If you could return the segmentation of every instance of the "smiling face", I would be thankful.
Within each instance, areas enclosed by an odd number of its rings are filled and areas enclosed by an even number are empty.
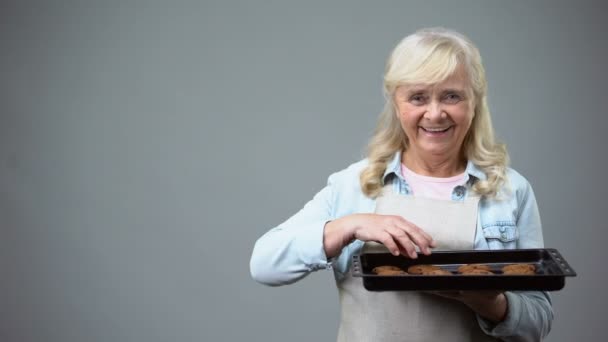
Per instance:
[[[474,106],[473,96],[465,72],[460,68],[454,74],[443,81],[436,84],[410,85],[399,86],[395,91],[394,98],[397,114],[403,129],[408,139],[408,146],[405,153],[428,162],[433,160],[460,161],[462,146],[465,137],[470,127],[473,118]]]

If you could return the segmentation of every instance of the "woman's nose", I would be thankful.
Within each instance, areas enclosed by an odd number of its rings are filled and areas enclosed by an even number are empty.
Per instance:
[[[434,120],[439,120],[442,118],[443,110],[440,104],[437,101],[433,101],[429,103],[426,114],[425,116],[429,119]]]

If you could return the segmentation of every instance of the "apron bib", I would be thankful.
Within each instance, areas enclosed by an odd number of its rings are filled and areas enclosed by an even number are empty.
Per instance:
[[[337,282],[341,307],[341,318],[338,333],[338,342],[353,342],[452,341],[456,342],[487,341],[497,341],[480,330],[474,311],[458,301],[416,291],[375,292],[367,291],[363,286],[361,278],[353,277],[350,272]],[[433,237],[437,244],[436,250],[473,250],[479,197],[468,196],[462,201],[438,200],[393,194],[391,185],[386,185],[381,196],[377,200],[375,214],[400,215],[423,229]],[[362,248],[362,253],[389,252],[382,244],[367,241]]]

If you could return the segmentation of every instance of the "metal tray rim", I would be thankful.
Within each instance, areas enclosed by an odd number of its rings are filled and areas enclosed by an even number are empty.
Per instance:
[[[483,254],[490,253],[490,254],[505,253],[527,255],[531,252],[538,253],[542,260],[547,260],[560,273],[527,275],[505,275],[501,274],[487,275],[463,275],[459,274],[447,275],[392,275],[388,276],[364,273],[361,264],[361,258],[368,254],[379,254],[389,258],[394,258],[391,253],[358,253],[352,256],[351,276],[362,278],[364,287],[371,291],[425,290],[438,288],[445,289],[449,288],[466,290],[484,288],[485,285],[489,289],[497,289],[504,285],[504,290],[523,289],[552,291],[562,289],[565,285],[565,277],[575,277],[576,273],[555,248],[542,248],[540,249],[483,250],[438,251],[433,253],[445,255],[454,254],[464,259],[469,255],[483,258]],[[409,262],[414,262],[419,259],[409,259]],[[478,262],[485,263],[482,259]],[[484,284],[478,283],[484,280]]]

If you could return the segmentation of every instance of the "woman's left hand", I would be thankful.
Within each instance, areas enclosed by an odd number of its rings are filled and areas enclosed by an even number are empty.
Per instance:
[[[443,297],[457,300],[463,303],[469,307],[482,317],[496,323],[502,322],[506,318],[508,309],[508,303],[504,292],[496,291],[438,291],[430,293]]]

